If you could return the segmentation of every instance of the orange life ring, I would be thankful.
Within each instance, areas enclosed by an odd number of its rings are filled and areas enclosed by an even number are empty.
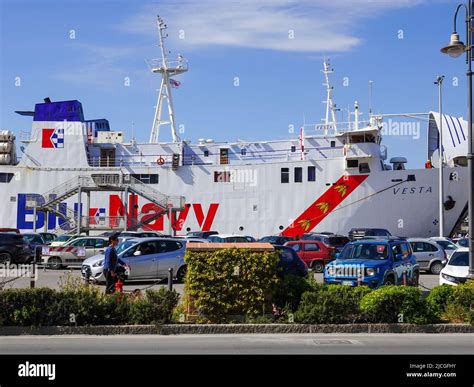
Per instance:
[[[157,164],[159,165],[163,165],[165,162],[165,161],[164,157],[160,156],[157,160]]]

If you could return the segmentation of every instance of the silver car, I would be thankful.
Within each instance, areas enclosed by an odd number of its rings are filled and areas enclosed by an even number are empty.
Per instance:
[[[447,255],[447,259],[450,259],[451,255],[459,248],[459,246],[453,243],[451,239],[443,237],[431,237],[430,240],[435,242],[443,248]]]
[[[162,279],[168,276],[169,268],[173,269],[174,277],[179,281],[183,281],[186,271],[186,265],[184,261],[184,257],[186,246],[186,240],[179,240],[171,238],[135,238],[124,241],[117,246],[117,251],[120,262],[128,267],[127,274],[127,281],[157,279]],[[104,282],[103,269],[104,254],[99,254],[85,260],[81,268],[81,275],[84,280],[91,280],[95,282]]]
[[[446,253],[442,247],[435,241],[430,239],[424,238],[409,238],[408,241],[411,245],[414,254],[419,265],[421,270],[424,270],[432,273],[438,275],[444,267],[447,257]]]

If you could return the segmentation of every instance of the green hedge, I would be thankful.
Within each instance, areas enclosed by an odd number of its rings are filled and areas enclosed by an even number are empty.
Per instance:
[[[172,312],[178,302],[179,296],[176,292],[170,292],[166,289],[154,290],[147,290],[141,298],[122,293],[106,295],[99,288],[92,286],[80,286],[75,288],[69,287],[59,291],[46,288],[28,289],[9,289],[0,291],[0,325],[11,326],[43,326],[66,325],[97,325],[165,323],[170,321]],[[75,321],[71,321],[71,314],[74,314]]]
[[[341,285],[320,285],[314,287],[312,290],[303,294],[299,307],[295,314],[295,321],[299,323],[312,324],[338,324],[362,322],[364,320],[364,316],[360,309],[359,305],[362,298],[371,291],[368,287],[362,286],[353,288]]]
[[[365,295],[360,302],[361,311],[366,314],[368,322],[387,323],[395,323],[399,322],[420,324],[431,323],[435,319],[423,298],[423,292],[418,288],[406,286],[384,286]]]
[[[192,309],[191,314],[198,314],[197,322],[226,322],[233,316],[251,318],[271,312],[272,308],[272,297],[279,280],[277,273],[278,253],[269,251],[253,252],[249,250],[232,248],[206,251],[187,251],[185,257],[187,265],[187,272],[185,284],[185,289],[188,306]]]

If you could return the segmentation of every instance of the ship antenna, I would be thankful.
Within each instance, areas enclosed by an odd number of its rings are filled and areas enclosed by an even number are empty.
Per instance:
[[[323,63],[323,69],[322,71],[325,77],[325,83],[322,85],[326,87],[327,94],[327,98],[325,103],[326,105],[325,125],[327,129],[331,125],[336,131],[336,123],[335,106],[333,102],[333,88],[330,83],[329,74],[331,74],[335,71],[331,68],[329,59],[325,59]],[[330,119],[330,114],[331,116],[331,122]]]
[[[373,81],[371,80],[369,80],[369,120],[372,116],[372,97]]]
[[[156,105],[153,123],[149,143],[155,143],[159,141],[160,129],[161,125],[168,124],[171,126],[172,142],[179,142],[180,140],[176,130],[176,124],[171,89],[173,87],[178,87],[180,83],[170,77],[186,72],[188,69],[186,60],[179,54],[177,60],[169,60],[167,56],[164,43],[164,39],[168,36],[165,32],[167,26],[161,17],[157,15],[157,24],[159,35],[159,43],[161,54],[161,59],[153,59],[147,62],[152,73],[160,73],[162,77],[158,100]],[[168,106],[168,114],[169,120],[165,121],[161,119],[163,104],[165,101]]]

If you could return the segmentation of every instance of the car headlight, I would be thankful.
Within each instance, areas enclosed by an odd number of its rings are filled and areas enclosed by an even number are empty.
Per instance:
[[[442,277],[447,280],[451,282],[458,282],[455,280],[457,279],[449,275],[442,273]]]
[[[377,270],[374,268],[366,268],[366,275],[369,276],[373,276],[376,274]]]
[[[105,261],[101,260],[97,262],[92,265],[94,267],[99,267],[103,266],[103,262]]]
[[[336,267],[332,266],[328,266],[327,269],[327,274],[331,276],[334,276],[336,273]]]

